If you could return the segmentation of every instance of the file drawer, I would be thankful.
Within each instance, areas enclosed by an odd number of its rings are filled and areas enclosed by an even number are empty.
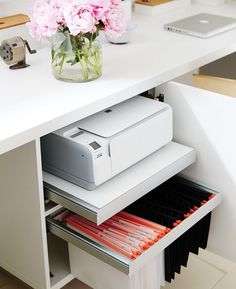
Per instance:
[[[85,282],[90,270],[89,265],[92,261],[98,266],[104,266],[104,270],[107,268],[113,272],[117,272],[118,276],[120,273],[131,276],[137,272],[162,252],[167,247],[185,232],[189,229],[221,203],[221,194],[213,191],[207,188],[191,182],[186,182],[194,189],[199,188],[203,191],[216,194],[215,197],[210,200],[204,205],[202,206],[191,215],[152,246],[141,254],[137,259],[131,260],[124,256],[111,250],[80,234],[69,228],[64,224],[56,220],[54,215],[47,218],[48,230],[52,233],[69,242],[72,274]],[[87,269],[85,266],[86,262],[80,263],[82,259],[86,260],[89,259],[88,265]],[[77,270],[82,267],[83,274]],[[81,255],[81,259],[77,256]]]
[[[123,172],[99,187],[93,191],[88,191],[53,175],[43,172],[44,184],[46,198],[94,222],[99,225],[144,195],[193,163],[196,158],[196,153],[193,149],[174,142],[171,142],[156,152]]]

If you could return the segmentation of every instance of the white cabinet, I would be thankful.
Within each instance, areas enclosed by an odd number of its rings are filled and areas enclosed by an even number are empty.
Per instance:
[[[136,259],[132,261],[126,257],[105,247],[93,240],[69,228],[62,222],[55,218],[64,208],[68,209],[82,216],[99,225],[161,184],[186,168],[194,162],[196,158],[196,153],[193,149],[174,142],[171,142],[153,154],[113,178],[93,191],[88,191],[53,175],[45,172],[43,174],[45,193],[46,198],[55,204],[55,212],[49,215],[47,219],[48,231],[54,235],[68,243],[68,253],[66,253],[66,260],[70,262],[70,268],[73,276],[78,278],[85,283],[97,289],[104,287],[116,289],[118,285],[125,289],[132,288],[133,276],[138,273],[155,259],[162,254],[164,249],[177,239],[184,233],[221,203],[221,194],[217,193],[215,197],[185,220],[178,226],[152,246]],[[191,183],[193,189],[197,186],[203,191],[212,191],[202,186]],[[104,272],[108,277],[101,281],[99,272]],[[114,285],[113,281],[114,277],[117,281]],[[60,256],[60,249],[56,254]],[[99,267],[99,271],[95,269]]]

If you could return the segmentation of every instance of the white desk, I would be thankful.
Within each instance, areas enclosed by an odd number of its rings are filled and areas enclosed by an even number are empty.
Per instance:
[[[0,66],[1,83],[0,104],[0,175],[0,188],[1,192],[0,211],[0,226],[1,230],[0,245],[0,265],[35,288],[45,289],[54,286],[50,283],[46,232],[40,145],[40,137],[50,132],[131,97],[208,63],[236,51],[236,29],[208,40],[204,40],[167,32],[162,29],[164,23],[204,11],[233,17],[236,13],[236,3],[231,2],[226,5],[214,7],[192,6],[171,12],[162,17],[135,16],[135,20],[138,26],[134,33],[132,42],[126,45],[118,46],[104,43],[103,52],[103,76],[95,81],[82,84],[72,84],[60,82],[53,78],[50,67],[50,56],[49,49],[45,48],[38,51],[37,56],[33,55],[28,57],[28,61],[32,66],[24,70],[10,71],[1,61]],[[59,288],[73,278],[69,273],[63,278],[59,277],[55,288]],[[11,223],[7,217],[11,210]],[[56,266],[63,264],[58,261]]]
[[[38,51],[37,55],[28,56],[29,62],[32,66],[28,69],[16,71],[10,71],[4,63],[0,62],[1,85],[0,102],[0,154],[12,149],[93,113],[129,98],[210,62],[231,53],[236,50],[236,29],[208,40],[204,40],[196,38],[167,32],[163,30],[163,24],[190,15],[203,11],[235,17],[236,3],[232,2],[227,5],[214,7],[190,6],[185,9],[180,9],[161,17],[136,16],[135,20],[138,26],[134,33],[132,42],[126,45],[118,45],[104,44],[103,49],[103,76],[95,81],[82,84],[70,84],[57,81],[52,76],[50,65],[50,49],[43,49]]]

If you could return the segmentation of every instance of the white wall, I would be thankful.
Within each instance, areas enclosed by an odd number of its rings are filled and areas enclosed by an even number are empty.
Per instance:
[[[20,13],[26,13],[26,15],[28,11],[34,1],[35,0],[0,0],[0,17],[8,16],[8,15]]]

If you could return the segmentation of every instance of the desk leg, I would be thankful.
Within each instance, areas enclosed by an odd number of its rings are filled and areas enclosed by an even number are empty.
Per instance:
[[[50,288],[50,283],[45,223],[44,212],[43,189],[39,139],[22,146],[0,156],[0,266],[36,289],[45,289]]]

